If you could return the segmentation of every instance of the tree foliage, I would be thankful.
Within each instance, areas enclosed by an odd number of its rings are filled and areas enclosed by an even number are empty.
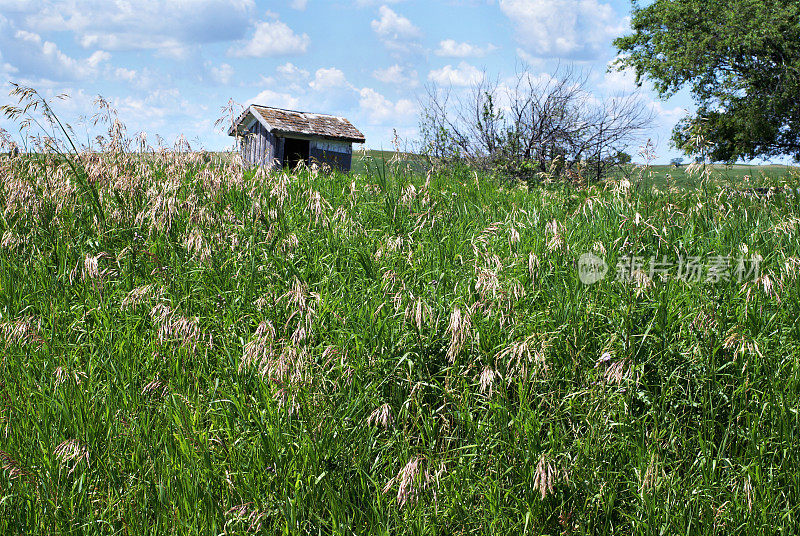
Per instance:
[[[709,155],[713,160],[727,161],[784,155],[800,158],[800,10],[800,0],[657,0],[643,8],[634,0],[631,24],[632,33],[614,40],[621,55],[618,68],[634,68],[639,84],[644,77],[652,81],[661,97],[666,98],[685,87],[689,88],[698,106],[696,113],[688,116],[675,127],[673,139],[678,147],[690,152],[693,137],[703,135],[709,145]]]

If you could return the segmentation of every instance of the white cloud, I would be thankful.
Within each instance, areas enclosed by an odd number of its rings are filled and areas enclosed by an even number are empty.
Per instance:
[[[118,79],[123,81],[132,82],[137,79],[138,74],[136,70],[132,70],[121,67],[114,69],[114,77]]]
[[[74,0],[70,2],[62,2],[55,0],[38,0],[35,9],[28,9],[27,26],[42,31],[72,31],[80,44],[87,48],[97,47],[109,50],[155,49],[164,52],[164,55],[179,56],[186,53],[190,45],[233,40],[242,38],[250,25],[255,7],[254,0],[198,0],[166,2],[162,0],[139,0],[135,2],[99,0]]]
[[[384,69],[378,69],[372,72],[374,78],[384,83],[414,87],[418,85],[418,74],[416,70],[410,69],[397,64],[396,64]]]
[[[98,74],[100,66],[112,57],[108,52],[101,50],[96,51],[87,58],[83,59],[76,59],[66,54],[53,42],[44,39],[37,33],[17,29],[12,22],[0,16],[0,48],[4,54],[4,60],[14,69],[5,69],[23,76],[27,76],[55,81],[71,80],[93,78]]]
[[[37,3],[35,0],[0,0],[0,10],[5,13],[22,13],[34,11],[36,7]]]
[[[545,61],[543,58],[534,56],[529,53],[521,48],[517,48],[516,51],[517,56],[529,67],[540,68],[544,67]]]
[[[379,19],[371,20],[371,27],[376,34],[387,47],[393,50],[401,52],[408,52],[418,48],[420,46],[416,42],[422,35],[420,30],[407,18],[398,14],[387,6],[384,5],[379,8]]]
[[[218,66],[214,66],[211,62],[207,62],[206,65],[210,78],[214,81],[225,86],[229,84],[235,72],[233,67],[227,63],[223,63]]]
[[[614,59],[607,63],[605,72],[603,72],[602,79],[597,82],[597,87],[610,94],[631,93],[639,91],[646,93],[653,91],[652,85],[648,80],[644,80],[641,89],[636,83],[635,70],[631,68],[620,70],[613,64],[622,57],[619,55]]]
[[[305,53],[310,42],[308,34],[297,35],[287,24],[277,20],[272,21],[265,21],[257,23],[253,37],[241,48],[232,47],[229,51],[230,55],[241,57],[263,57],[292,55]]]
[[[316,71],[314,80],[309,83],[309,86],[313,89],[319,91],[328,89],[351,88],[353,87],[348,83],[344,74],[342,71],[336,68],[321,68]]]
[[[636,83],[634,71],[630,70],[619,71],[614,69],[605,72],[601,81],[597,84],[599,88],[604,90],[609,93],[630,93],[638,90]]]
[[[470,86],[482,80],[485,74],[475,67],[463,61],[456,67],[447,65],[440,69],[429,71],[428,79],[440,85],[465,86]]]
[[[277,72],[283,77],[289,80],[295,81],[305,79],[309,76],[309,72],[307,70],[300,68],[292,63],[288,62],[282,65],[281,65],[276,68]]]
[[[98,67],[101,63],[109,61],[111,58],[111,54],[107,52],[102,50],[98,50],[93,53],[90,57],[86,59],[86,63],[89,67],[94,68]]]
[[[289,4],[292,9],[298,10],[302,11],[306,9],[307,5],[307,0],[291,0]]]
[[[360,97],[360,107],[366,114],[370,121],[374,123],[385,123],[408,124],[416,120],[416,114],[417,110],[415,104],[411,101],[407,99],[401,99],[395,102],[391,101],[381,94],[373,89],[369,88],[364,88],[359,91]]]
[[[625,31],[628,20],[617,15],[611,5],[597,0],[499,0],[499,7],[515,27],[518,41],[526,51],[538,56],[580,59],[589,59],[610,44],[611,40]]]
[[[380,19],[371,21],[371,26],[376,33],[381,37],[397,39],[406,39],[417,38],[421,36],[420,30],[407,18],[398,14],[388,7],[384,5],[379,10]]]
[[[164,86],[172,83],[170,77],[163,74],[153,72],[150,68],[146,67],[140,70],[130,69],[123,67],[113,67],[109,64],[105,70],[105,77],[110,80],[115,80],[124,83],[141,90],[152,91],[160,86]],[[207,69],[209,64],[205,64]]]
[[[434,53],[439,56],[459,58],[476,57],[482,57],[498,48],[491,43],[483,47],[478,46],[463,42],[457,42],[452,39],[441,40],[438,48]]]
[[[254,103],[263,105],[288,109],[299,109],[300,99],[296,96],[291,94],[278,92],[268,89],[261,92],[253,98],[248,100],[246,104],[252,104]]]
[[[670,127],[674,125],[688,113],[688,109],[685,107],[679,106],[668,108],[662,103],[663,102],[651,100],[652,109],[657,118],[662,121],[666,125]]]

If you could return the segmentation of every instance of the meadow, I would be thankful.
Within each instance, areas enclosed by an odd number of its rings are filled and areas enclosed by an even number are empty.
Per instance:
[[[698,188],[653,182],[653,168],[636,168],[628,177],[580,187],[545,180],[533,188],[515,187],[459,166],[414,173],[403,159],[365,158],[351,176],[305,168],[271,173],[242,166],[237,158],[210,161],[198,152],[153,151],[147,159],[119,148],[101,153],[35,154],[0,161],[0,534],[791,534],[800,526],[800,238],[800,204],[790,192],[750,196],[725,187],[711,168],[697,170]],[[588,251],[606,262],[610,271],[593,285],[583,282],[578,259]],[[702,262],[697,277],[680,277],[687,258]],[[775,185],[796,185],[798,175],[788,172],[768,179]]]

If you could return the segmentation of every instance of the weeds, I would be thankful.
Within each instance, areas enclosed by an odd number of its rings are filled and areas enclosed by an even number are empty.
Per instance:
[[[80,149],[0,158],[0,349],[0,533],[318,534],[792,533],[798,525],[800,372],[798,203],[781,192],[771,199],[743,197],[705,177],[702,189],[648,188],[625,179],[581,188],[545,185],[527,191],[458,169],[418,175],[399,162],[370,163],[367,172],[350,176],[305,169],[272,173],[243,167],[237,158],[212,160],[192,151],[128,150],[122,125],[114,125],[119,140],[100,153]],[[581,283],[574,263],[584,251],[601,255],[612,267],[624,258],[759,258],[758,274],[689,282],[641,269],[622,279],[613,271],[592,286]],[[76,170],[87,186],[75,189]]]

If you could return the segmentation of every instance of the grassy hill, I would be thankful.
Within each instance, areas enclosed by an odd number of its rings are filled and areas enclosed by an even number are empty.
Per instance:
[[[800,489],[800,208],[793,199],[744,197],[711,181],[706,187],[656,191],[619,180],[577,189],[564,184],[512,189],[487,176],[450,168],[422,177],[394,164],[354,174],[266,173],[188,154],[140,158],[112,153],[80,157],[81,175],[57,159],[0,160],[0,534],[756,534],[796,532]]]

